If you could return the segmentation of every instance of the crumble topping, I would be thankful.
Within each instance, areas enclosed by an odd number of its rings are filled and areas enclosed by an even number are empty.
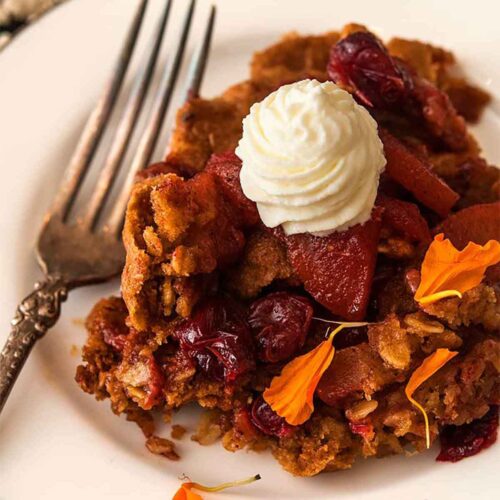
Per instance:
[[[500,302],[497,265],[489,268],[481,284],[465,292],[462,298],[451,298],[420,306],[414,301],[423,256],[433,234],[443,231],[457,248],[471,240],[479,244],[500,237],[494,216],[498,212],[500,172],[486,163],[471,135],[459,133],[461,118],[476,120],[488,99],[487,94],[450,74],[456,60],[449,52],[421,42],[394,39],[386,45],[390,55],[399,57],[418,80],[418,114],[402,116],[389,110],[373,112],[384,129],[392,156],[410,162],[414,172],[424,173],[419,182],[397,165],[381,176],[375,233],[338,265],[330,252],[336,241],[329,241],[323,257],[311,235],[294,240],[262,226],[254,204],[244,196],[237,181],[240,164],[234,152],[242,132],[241,122],[251,106],[281,85],[308,78],[328,80],[327,65],[333,43],[366,29],[352,24],[341,32],[315,36],[288,35],[273,46],[254,55],[249,80],[232,87],[215,99],[192,98],[179,111],[168,158],[141,174],[129,204],[124,234],[128,258],[122,281],[122,296],[101,300],[86,319],[89,336],[76,377],[82,389],[100,399],[109,398],[113,411],[139,424],[154,452],[176,457],[170,442],[154,435],[152,410],[163,412],[168,420],[175,409],[193,402],[211,411],[196,434],[200,443],[220,439],[227,451],[269,449],[286,470],[302,477],[351,467],[358,458],[425,450],[426,430],[422,416],[405,395],[406,382],[422,361],[439,348],[460,352],[412,394],[427,412],[431,441],[446,432],[449,456],[456,458],[456,437],[446,426],[479,425],[477,419],[486,418],[481,437],[486,445],[474,448],[474,453],[492,443],[495,406],[500,399],[498,376],[500,365]],[[289,426],[261,397],[286,362],[322,343],[328,325],[313,318],[344,320],[348,313],[371,324],[342,331],[335,339],[336,356],[319,384],[314,414],[301,426]],[[298,295],[315,306],[305,342],[297,341],[297,328],[278,320],[283,294]],[[420,110],[437,94],[445,115],[441,125]],[[249,332],[242,326],[261,300],[268,300],[269,318],[257,318]],[[229,314],[228,300],[207,305],[213,293],[230,295],[242,308]],[[286,361],[269,362],[283,338],[290,339]],[[241,373],[231,384],[221,377],[221,366],[226,374]],[[255,351],[248,338],[262,339]],[[346,293],[331,294],[346,282]],[[441,191],[428,191],[429,186],[441,186]],[[239,370],[255,363],[256,369]]]

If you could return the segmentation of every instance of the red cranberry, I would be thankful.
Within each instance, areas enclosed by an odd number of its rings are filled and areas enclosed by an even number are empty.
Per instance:
[[[372,424],[366,423],[361,423],[349,422],[349,427],[352,433],[360,436],[364,439],[369,440],[373,439],[374,435],[374,429]]]
[[[268,295],[252,303],[248,320],[257,344],[257,354],[260,361],[275,363],[292,357],[304,344],[309,328],[313,313],[313,309],[309,300],[301,296],[284,292],[276,292]]]
[[[467,133],[464,120],[457,113],[447,95],[430,82],[417,76],[404,62],[396,58],[392,58],[384,46],[373,34],[366,32],[356,32],[347,36],[332,47],[327,68],[330,79],[348,88],[363,105],[381,110],[392,110],[406,114],[408,118],[423,121],[427,132],[453,150],[461,150],[467,147]]]
[[[441,450],[437,458],[438,461],[442,461],[457,462],[467,457],[472,456],[489,447],[496,441],[499,423],[498,406],[492,406],[488,412],[481,418],[464,425],[458,426],[451,425],[444,427],[440,434]]]
[[[123,351],[129,335],[133,333],[133,330],[128,328],[126,324],[126,319],[128,312],[123,301],[119,299],[114,298],[103,300],[96,305],[95,312],[92,313],[89,320],[91,324],[91,329],[100,332],[105,343],[121,353]]]
[[[127,339],[128,334],[128,330],[123,333],[118,333],[118,331],[109,328],[105,328],[102,332],[104,342],[120,352],[124,349]]]
[[[332,47],[327,70],[330,78],[337,83],[350,87],[359,100],[364,104],[371,107],[383,108],[392,107],[406,98],[411,88],[411,79],[404,68],[397,63],[389,54],[381,42],[372,34],[368,32],[356,32],[347,36]]]
[[[181,350],[199,366],[210,378],[228,383],[234,382],[237,377],[255,368],[252,337],[245,317],[244,310],[234,301],[225,297],[215,297],[207,300],[196,309],[192,317],[182,322],[174,333],[174,337],[179,341]]]
[[[290,436],[294,433],[295,428],[286,422],[284,418],[279,416],[265,401],[261,395],[253,402],[250,412],[250,415],[253,425],[259,429],[264,434],[281,438]]]
[[[143,405],[145,409],[150,409],[162,400],[162,391],[165,381],[163,374],[159,366],[152,354],[148,359],[147,364],[148,371],[149,373],[147,387],[146,386],[147,397]]]
[[[426,219],[422,215],[417,205],[398,199],[380,195],[377,200],[377,205],[383,207],[384,211],[382,217],[383,225],[387,227],[391,230],[404,236],[411,241],[430,243],[431,235]]]

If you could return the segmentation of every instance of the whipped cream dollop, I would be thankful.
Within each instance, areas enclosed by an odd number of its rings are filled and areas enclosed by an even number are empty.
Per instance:
[[[331,82],[320,83],[316,80],[303,80],[280,88],[252,107],[243,121],[243,135],[235,152],[242,161],[240,180],[244,194],[256,203],[262,222],[269,227],[281,226],[287,235],[307,232],[319,235],[326,235],[368,221],[375,202],[380,175],[386,164],[382,145],[377,132],[377,125],[366,109],[356,103],[350,94]]]

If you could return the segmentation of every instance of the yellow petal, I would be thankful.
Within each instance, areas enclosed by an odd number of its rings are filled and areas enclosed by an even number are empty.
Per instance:
[[[273,378],[270,387],[264,391],[263,398],[277,414],[284,418],[291,425],[300,425],[309,419],[314,409],[314,393],[321,377],[330,364],[334,356],[333,337],[346,326],[342,324],[330,334],[328,338],[311,351],[290,361],[283,369],[280,375]]]
[[[428,416],[424,408],[416,401],[412,397],[414,393],[422,383],[427,380],[450,360],[459,353],[455,351],[450,351],[445,348],[439,348],[432,354],[426,358],[424,360],[420,366],[414,371],[409,380],[405,389],[405,393],[410,402],[422,412],[424,418],[426,431],[426,445],[428,449],[430,446],[430,436]]]
[[[481,282],[488,267],[500,262],[500,242],[491,239],[484,245],[480,245],[470,242],[462,251],[458,251],[448,239],[444,240],[444,234],[438,234],[429,247],[424,258],[421,269],[421,281],[415,295],[415,300],[423,304],[432,302],[453,295],[457,296],[475,287]]]

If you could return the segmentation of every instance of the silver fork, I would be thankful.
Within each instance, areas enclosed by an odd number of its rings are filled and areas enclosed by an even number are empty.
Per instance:
[[[139,71],[135,77],[127,102],[94,189],[82,215],[71,223],[69,219],[75,200],[105,130],[122,85],[145,15],[148,0],[140,0],[111,78],[89,118],[65,173],[60,188],[43,224],[37,243],[36,254],[45,279],[36,283],[33,291],[21,302],[11,323],[12,329],[0,356],[0,413],[23,366],[34,345],[56,322],[60,314],[61,305],[70,290],[77,287],[106,281],[120,273],[124,263],[124,251],[120,237],[126,204],[136,173],[147,165],[151,159],[177,80],[194,14],[195,0],[191,0],[185,13],[176,51],[170,64],[164,66],[160,83],[154,95],[151,111],[126,177],[108,218],[102,222],[102,212],[121,165],[150,86],[170,13],[172,0],[166,0],[163,10]],[[215,18],[216,8],[212,5],[203,36],[193,57],[186,84],[186,96],[196,95],[200,87],[207,59]],[[100,221],[103,229],[97,228]]]

